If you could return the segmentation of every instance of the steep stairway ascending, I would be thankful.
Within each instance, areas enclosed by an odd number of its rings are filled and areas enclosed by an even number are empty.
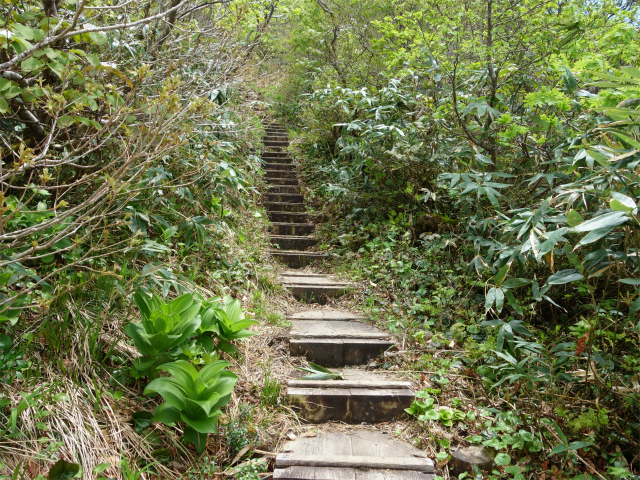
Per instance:
[[[266,128],[266,135],[263,140],[265,150],[262,154],[265,172],[265,180],[267,187],[264,197],[264,204],[271,222],[271,242],[279,248],[271,251],[272,255],[287,265],[293,268],[299,268],[324,259],[326,255],[316,252],[305,251],[318,242],[312,234],[315,228],[308,215],[300,189],[293,160],[285,149],[289,144],[286,128],[276,125],[272,125]]]
[[[394,344],[391,336],[363,322],[363,318],[348,312],[324,309],[298,311],[288,317],[293,326],[289,336],[290,355],[303,357],[325,367],[340,368],[341,380],[312,380],[290,379],[287,392],[290,403],[298,409],[299,415],[312,423],[337,421],[354,424],[374,424],[397,419],[414,400],[411,383],[356,367],[371,361]],[[350,480],[363,479],[398,480],[432,480],[433,463],[421,452],[408,444],[389,438],[371,426],[344,433],[322,433],[316,438],[299,439],[287,445],[282,453],[277,456],[273,479],[304,480]],[[325,255],[307,250],[315,245],[314,228],[307,213],[296,178],[295,165],[284,149],[288,144],[286,132],[281,126],[270,125],[264,143],[268,150],[264,154],[267,188],[264,198],[271,222],[271,242],[281,248],[272,250],[272,254],[288,267],[279,271],[281,283],[301,302],[322,304],[347,292],[351,286],[328,275],[291,270],[323,260]]]

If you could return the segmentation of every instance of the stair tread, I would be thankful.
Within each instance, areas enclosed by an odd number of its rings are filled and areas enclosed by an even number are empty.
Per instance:
[[[296,276],[280,275],[280,280],[285,286],[290,284],[316,286],[347,286],[351,285],[350,283],[337,280],[327,275],[317,276],[300,275]]]
[[[284,250],[272,249],[271,248],[270,253],[275,254],[288,254],[304,256],[317,256],[322,257],[327,256],[327,255],[320,252],[313,252],[293,250]]]
[[[347,340],[368,339],[390,339],[391,335],[365,323],[353,320],[332,320],[320,322],[309,320],[292,320],[293,328],[288,335],[293,338],[311,338],[315,339],[328,338],[334,338]]]
[[[304,310],[288,315],[286,318],[290,320],[354,320],[362,319],[362,316],[348,312],[336,310],[320,309],[314,310]]]
[[[390,435],[364,427],[358,427],[345,431],[320,432],[314,437],[299,437],[283,444],[275,462],[274,479],[311,479],[362,480],[368,479],[383,480],[430,480],[434,477],[429,473],[434,472],[434,463],[425,453],[409,443],[397,439]]]

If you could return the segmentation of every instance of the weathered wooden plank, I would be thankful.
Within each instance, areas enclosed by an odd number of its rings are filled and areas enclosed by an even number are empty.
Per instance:
[[[433,470],[433,463],[424,452],[406,442],[396,439],[391,435],[384,434],[371,428],[357,427],[345,432],[323,432],[314,437],[300,437],[283,445],[283,452],[298,455],[359,456],[379,458],[388,457],[410,458],[414,461],[421,461],[425,465],[424,470]],[[339,468],[339,472],[344,472],[345,477],[337,477],[361,480],[433,480],[433,476],[423,471],[384,469],[377,470],[368,468]],[[291,480],[323,479],[332,478],[332,468],[290,467],[282,468],[276,457],[276,472],[282,471],[288,473],[273,477]]]
[[[338,367],[344,365],[344,341],[340,339],[291,339],[289,342],[289,350],[291,355],[296,356],[304,356],[310,361],[326,367]]]
[[[353,455],[367,455],[381,457],[412,457],[419,458],[427,464],[431,465],[431,471],[433,471],[433,463],[424,452],[405,442],[395,440],[391,437],[378,432],[366,431],[363,431],[352,434],[352,449]]]
[[[282,235],[272,234],[270,236],[270,240],[273,245],[276,245],[280,248],[286,250],[304,250],[317,244],[318,240],[313,236]]]
[[[277,455],[276,460],[277,467],[302,466],[325,467],[354,468],[365,468],[377,470],[382,470],[386,469],[395,470],[408,470],[428,472],[433,472],[433,464],[430,462],[426,462],[424,458],[410,457],[387,457],[339,454],[329,455],[325,454],[321,455],[315,455],[291,453],[282,453]]]
[[[348,365],[362,365],[374,359],[387,349],[393,346],[392,340],[366,339],[357,339],[325,338],[305,337],[303,336],[298,338],[290,338],[289,342],[290,354],[296,356],[304,356],[308,360],[326,367],[340,367]]]
[[[332,339],[336,338],[347,339],[352,339],[373,340],[389,338],[391,336],[383,332],[360,332],[356,331],[348,332],[339,332],[329,331],[313,333],[303,332],[296,330],[292,330],[289,334],[290,337],[295,338],[314,338],[321,339],[319,338]]]
[[[326,255],[313,252],[287,251],[276,250],[270,250],[271,255],[292,268],[300,268],[315,262],[320,262],[327,258]]]
[[[314,275],[299,275],[295,276],[281,275],[279,278],[283,284],[310,285],[327,286],[346,286],[351,285],[347,282],[342,282],[334,280],[332,277],[324,275],[320,276]],[[304,239],[308,237],[300,237]]]
[[[357,320],[363,318],[362,316],[345,311],[331,310],[326,310],[310,310],[300,311],[287,316],[288,319],[293,320],[315,320],[313,321],[322,320]]]
[[[384,480],[433,480],[434,477],[433,474],[425,472],[409,471],[387,470],[389,471],[384,471]],[[371,480],[375,477],[371,477],[367,474],[371,472],[356,472],[356,480]]]
[[[433,480],[433,475],[428,473],[423,472],[394,470],[369,470],[326,468],[300,467],[290,467],[282,469],[275,469],[273,479],[276,480]]]
[[[311,336],[317,338],[369,338],[373,339],[382,338],[389,338],[390,334],[383,332],[372,326],[359,321],[349,320],[329,320],[322,322],[306,320],[292,320],[293,328],[289,335],[293,337]]]
[[[319,423],[334,420],[349,423],[378,423],[392,420],[404,414],[404,409],[409,407],[414,398],[413,392],[409,389],[331,388],[305,388],[289,387],[287,392],[290,403],[300,409],[300,415],[312,423]]]
[[[411,383],[407,381],[393,381],[381,380],[377,381],[365,380],[290,380],[288,383],[289,387],[306,388],[322,388],[353,389],[353,388],[374,390],[387,389],[411,389]]]
[[[368,388],[351,388],[350,414],[349,423],[375,423],[387,421],[398,418],[405,414],[404,410],[410,407],[414,399],[413,392],[409,389],[380,389],[376,390]]]
[[[274,480],[356,480],[356,469],[328,468],[302,467],[288,467],[286,468],[275,468],[273,476]]]

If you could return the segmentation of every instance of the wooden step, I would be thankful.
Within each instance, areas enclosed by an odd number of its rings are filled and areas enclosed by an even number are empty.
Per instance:
[[[270,193],[279,193],[296,194],[300,194],[301,191],[299,185],[285,185],[279,184],[281,185],[267,185],[267,191]]]
[[[265,171],[270,171],[291,172],[295,172],[296,168],[295,164],[287,163],[280,163],[264,162],[264,167]]]
[[[280,202],[287,203],[303,203],[304,199],[303,195],[299,193],[276,193],[268,192],[262,196],[269,202],[276,202],[276,203]]]
[[[310,223],[296,223],[276,222],[272,222],[269,229],[273,233],[277,235],[293,235],[291,236],[309,235],[315,231],[315,225]]]
[[[387,422],[398,418],[404,414],[404,409],[409,407],[414,399],[410,382],[398,381],[392,381],[369,374],[360,379],[357,378],[365,373],[358,371],[349,376],[343,371],[344,380],[293,380],[289,381],[287,392],[289,403],[299,409],[299,415],[312,423],[321,423],[331,421],[338,421],[354,424]]]
[[[283,178],[276,176],[274,177],[263,177],[266,184],[269,185],[299,185],[298,179],[296,178]]]
[[[273,132],[263,137],[263,141],[280,141],[284,140],[288,141],[287,134],[285,133],[277,133]]]
[[[291,268],[301,268],[308,265],[319,263],[327,259],[327,255],[315,252],[288,251],[280,250],[271,250],[270,252],[272,256],[276,258],[281,262]]]
[[[314,480],[318,479],[345,480],[433,480],[434,465],[424,452],[407,443],[375,430],[356,427],[351,430],[343,432],[322,432],[312,437],[300,437],[291,442],[286,442],[282,447],[282,452],[276,456],[273,478],[281,480]]]
[[[306,212],[306,205],[303,203],[276,202],[264,202],[264,206],[268,211],[279,212],[289,212],[302,213]]]
[[[388,333],[381,332],[375,328],[361,322],[350,320],[328,320],[324,321],[292,320],[293,328],[289,334],[289,342],[290,354],[296,356],[303,356],[309,361],[328,367],[339,367],[347,365],[360,365],[370,362],[395,344]]]
[[[283,178],[296,179],[297,182],[297,171],[292,169],[288,170],[276,170],[265,168],[265,178],[272,178],[276,177],[279,178]]]
[[[272,244],[283,250],[305,250],[317,244],[318,240],[312,236],[281,235],[270,235],[270,239]]]
[[[278,147],[285,148],[290,145],[288,140],[263,140],[263,145],[266,147]]]
[[[320,285],[298,284],[287,284],[286,287],[293,294],[296,299],[309,303],[317,303],[321,305],[327,304],[330,298],[337,298],[346,294],[349,290],[349,285]]]
[[[268,211],[268,216],[270,221],[274,222],[283,223],[308,223],[310,218],[309,214],[305,212],[299,213],[294,212],[278,211]]]
[[[284,164],[290,165],[294,164],[293,158],[289,157],[273,157],[262,154],[261,158],[265,163],[269,163]]]
[[[290,156],[289,152],[283,151],[263,151],[261,155],[267,154],[268,156],[275,157],[288,157]]]
[[[289,339],[289,351],[292,356],[303,356],[309,361],[313,362],[326,367],[337,367],[359,365],[363,365],[369,363],[394,345],[393,341],[389,341],[372,339],[340,339],[318,338],[303,338],[293,339]]]
[[[288,315],[286,318],[290,320],[298,320],[303,321],[307,320],[312,321],[319,322],[335,320],[342,320],[346,321],[351,320],[359,320],[363,318],[362,316],[345,311],[321,309],[317,309],[315,310],[304,310]],[[281,272],[281,275],[292,275],[292,272]]]

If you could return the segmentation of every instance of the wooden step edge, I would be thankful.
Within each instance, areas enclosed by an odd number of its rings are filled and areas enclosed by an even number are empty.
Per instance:
[[[315,224],[311,223],[298,223],[290,222],[292,223],[286,222],[270,222],[270,225],[275,226],[285,226],[306,227],[315,227]],[[296,272],[292,272],[292,274],[301,275],[303,274]],[[322,275],[320,274],[315,274],[318,275]]]
[[[375,470],[391,470],[418,471],[426,473],[434,473],[434,463],[429,458],[419,457],[389,457],[345,455],[307,455],[291,453],[281,453],[276,456],[276,468],[297,467],[318,467],[351,468],[358,469],[363,468]]]
[[[405,381],[382,381],[376,382],[369,380],[364,381],[352,380],[289,380],[288,385],[289,389],[354,389],[377,390],[402,390],[412,396],[413,395],[411,382]]]
[[[337,317],[316,317],[312,316],[304,317],[297,317],[293,316],[285,315],[285,318],[290,321],[308,321],[319,322],[342,321],[361,321],[365,320],[365,317],[359,316],[348,317],[346,316],[341,318]]]
[[[302,339],[310,341],[317,339],[339,339],[347,341],[368,340],[390,340],[393,338],[390,334],[383,332],[358,332],[350,333],[340,332],[332,333],[334,332],[320,333],[307,333],[295,330],[289,331],[289,338],[294,339]]]
[[[271,253],[282,253],[309,256],[322,257],[326,257],[327,255],[323,253],[317,252],[307,252],[299,250],[280,250],[273,248],[268,251]]]
[[[278,210],[272,210],[268,213],[277,214],[297,215],[299,215],[312,216],[307,212],[294,212]],[[264,202],[267,203],[274,203],[272,202]],[[289,223],[287,222],[279,222],[282,223]]]
[[[280,277],[303,277],[316,278],[327,277],[327,274],[318,274],[302,272],[298,272],[291,270],[287,270],[283,271],[279,271],[278,273]],[[289,224],[282,222],[285,225],[300,225],[298,224],[292,224],[294,223]]]
[[[313,240],[317,241],[317,237],[316,237],[312,235],[285,235],[273,234],[269,234],[269,238],[274,239],[298,240]],[[291,225],[293,224],[288,224]]]

